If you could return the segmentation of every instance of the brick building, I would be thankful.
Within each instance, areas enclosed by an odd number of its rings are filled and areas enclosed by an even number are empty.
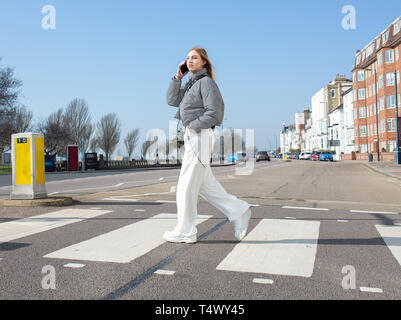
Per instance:
[[[377,36],[364,48],[356,52],[354,67],[352,71],[353,79],[353,109],[355,144],[355,151],[360,154],[360,159],[366,159],[369,152],[372,153],[376,160],[378,143],[381,156],[381,160],[387,160],[392,161],[392,154],[395,149],[396,139],[396,130],[395,107],[396,103],[395,88],[395,80],[394,71],[396,71],[397,85],[398,106],[400,106],[400,94],[401,90],[400,79],[401,61],[400,57],[401,51],[400,47],[401,39],[401,15],[382,32]],[[398,115],[399,129],[401,129],[400,116],[400,111]]]

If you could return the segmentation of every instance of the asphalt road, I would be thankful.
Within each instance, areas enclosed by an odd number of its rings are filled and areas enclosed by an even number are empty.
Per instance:
[[[160,241],[162,231],[173,223],[176,212],[174,180],[140,187],[78,195],[79,204],[66,208],[0,208],[0,299],[27,299],[188,300],[207,300],[346,299],[401,299],[401,269],[400,265],[401,221],[400,181],[376,173],[357,163],[319,163],[295,161],[283,163],[277,162],[263,164],[249,175],[236,175],[231,172],[221,172],[217,177],[227,191],[253,204],[248,235],[242,242],[235,241],[233,227],[219,211],[200,197],[198,205],[198,216],[203,219],[198,224],[198,242],[194,244],[173,244]],[[66,213],[59,213],[65,209],[74,209]],[[16,219],[32,217],[24,221]]]

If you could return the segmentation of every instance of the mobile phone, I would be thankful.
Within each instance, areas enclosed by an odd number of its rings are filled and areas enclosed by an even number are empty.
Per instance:
[[[184,74],[189,70],[187,66],[187,65],[186,61],[185,64],[183,64],[180,68],[181,71],[183,75]]]

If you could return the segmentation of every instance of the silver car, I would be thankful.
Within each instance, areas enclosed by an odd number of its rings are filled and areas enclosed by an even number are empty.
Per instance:
[[[258,151],[256,154],[256,162],[260,161],[261,160],[265,160],[270,161],[270,157],[268,153],[266,152],[268,151]]]

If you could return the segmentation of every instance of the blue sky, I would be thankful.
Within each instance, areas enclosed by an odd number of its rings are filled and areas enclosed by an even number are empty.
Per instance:
[[[389,0],[378,3],[372,0],[348,1],[239,1],[229,0],[177,1],[132,0],[108,1],[0,0],[0,49],[1,65],[15,68],[15,75],[23,81],[21,101],[33,111],[35,119],[44,117],[77,97],[87,100],[94,123],[109,112],[116,112],[122,123],[122,134],[120,146],[115,153],[125,153],[122,141],[129,130],[140,128],[140,145],[149,129],[160,128],[168,134],[169,120],[173,120],[176,109],[166,104],[165,95],[170,79],[175,73],[178,63],[185,59],[188,50],[195,45],[206,49],[215,68],[216,79],[226,105],[224,127],[232,127],[245,130],[251,128],[255,130],[255,145],[260,151],[279,144],[279,132],[282,122],[294,123],[294,114],[310,106],[312,95],[334,78],[335,74],[345,74],[350,79],[356,50],[361,49],[401,14],[401,1]],[[346,5],[353,5],[356,10],[356,30],[343,30],[341,23],[344,16],[340,10]],[[56,30],[42,29],[42,8],[46,5],[53,5],[56,10]],[[133,155],[140,155],[139,145]]]

